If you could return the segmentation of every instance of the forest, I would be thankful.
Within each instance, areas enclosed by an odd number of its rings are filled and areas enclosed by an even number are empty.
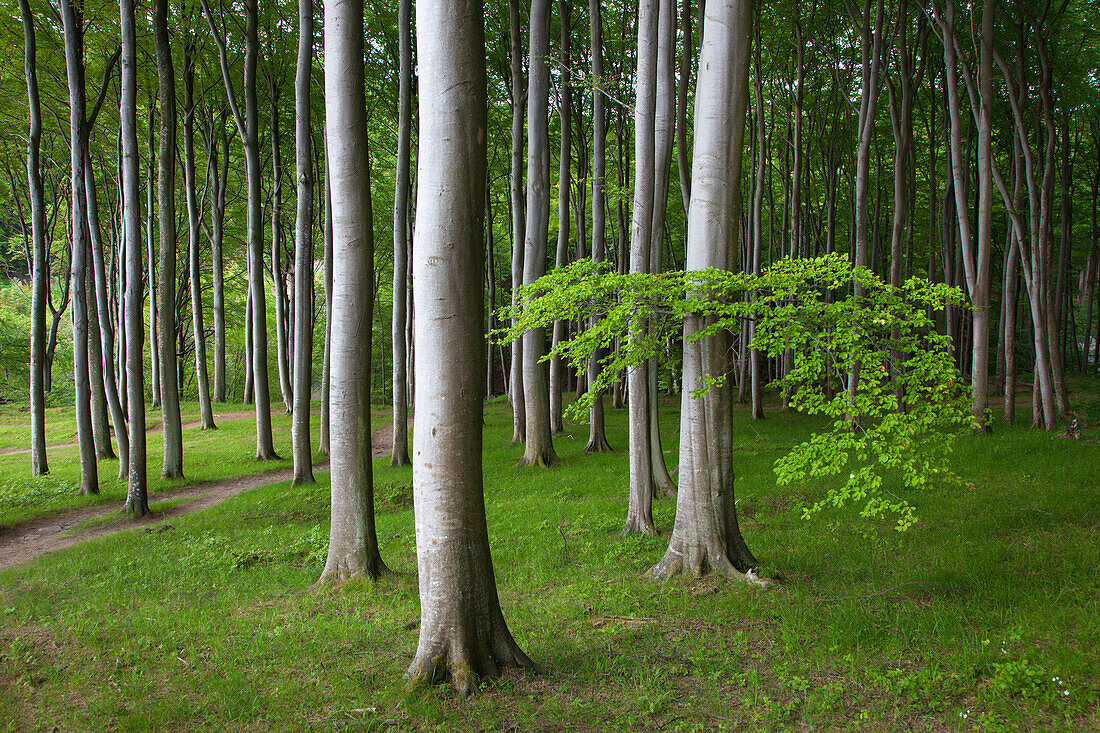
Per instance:
[[[849,0],[617,0],[401,1],[21,0],[0,17],[10,64],[0,66],[0,725],[5,730],[171,729],[534,730],[1083,730],[1100,728],[1100,542],[1100,2]]]

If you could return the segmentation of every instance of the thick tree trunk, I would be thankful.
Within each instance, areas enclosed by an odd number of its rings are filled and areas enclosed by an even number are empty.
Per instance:
[[[294,485],[314,484],[310,428],[310,411],[312,384],[313,325],[312,316],[314,285],[313,254],[313,194],[314,184],[312,158],[311,99],[311,77],[314,36],[314,19],[313,0],[298,0],[299,37],[295,87],[295,154],[297,181],[297,204],[295,226],[294,278],[295,282],[294,323],[296,332],[294,340],[294,376],[292,430]]]
[[[737,521],[732,470],[732,403],[729,385],[713,386],[703,397],[693,398],[692,391],[704,386],[707,377],[727,373],[730,367],[729,333],[696,340],[690,337],[708,323],[696,315],[686,319],[684,329],[684,387],[682,393],[680,462],[680,483],[674,527],[665,556],[651,571],[658,580],[680,573],[698,576],[710,571],[734,576],[762,586],[753,569],[758,563],[743,541]],[[727,183],[740,178],[745,109],[747,105],[749,52],[752,18],[751,3],[744,0],[709,0],[706,10],[706,35],[701,47],[699,80],[696,94],[692,200],[689,208],[686,270],[728,269],[737,246],[740,211],[740,188]]]
[[[376,578],[387,570],[380,556],[375,528],[371,446],[370,392],[374,270],[374,247],[363,62],[363,0],[326,0],[324,31],[326,120],[330,184],[332,189],[333,257],[330,418],[331,511],[330,543],[322,581],[361,576]]]
[[[549,215],[549,168],[548,103],[550,87],[549,64],[550,0],[532,0],[530,17],[528,113],[527,213],[524,243],[523,285],[531,285],[545,273]],[[548,466],[556,460],[551,434],[549,399],[546,366],[541,360],[545,350],[543,328],[527,330],[523,338],[523,376],[525,423],[525,450],[520,465]]]
[[[31,455],[32,475],[39,476],[49,474],[45,435],[46,299],[49,283],[45,201],[41,171],[40,155],[42,124],[37,76],[36,41],[33,16],[28,0],[18,0],[24,32],[25,56],[25,75],[27,83],[29,122],[27,157],[28,196],[30,200],[33,276],[31,307],[30,356]]]
[[[413,683],[440,682],[448,678],[462,696],[475,693],[479,677],[496,675],[503,666],[534,666],[513,640],[500,610],[489,547],[482,486],[482,381],[484,374],[482,339],[483,194],[486,168],[486,93],[482,6],[473,0],[418,4],[417,27],[423,97],[434,101],[421,114],[418,199],[413,268],[415,307],[416,414],[433,428],[414,432],[414,503],[421,614],[418,650],[406,674]]]
[[[149,514],[147,490],[147,460],[145,422],[145,398],[143,357],[144,333],[142,302],[144,288],[140,218],[139,154],[138,150],[136,97],[137,79],[137,60],[134,0],[120,0],[121,72],[120,118],[122,152],[122,199],[121,203],[126,275],[125,314],[127,408],[128,412],[130,453],[127,495],[123,511],[139,518]]]
[[[183,115],[184,135],[184,181],[188,223],[188,258],[195,364],[195,379],[199,402],[201,429],[215,429],[207,367],[206,339],[202,297],[200,238],[201,215],[199,209],[195,171],[194,130],[195,107],[194,92],[194,45],[187,44],[184,54],[184,111]]]
[[[657,0],[640,0],[638,26],[635,123],[635,175],[633,212],[630,246],[630,272],[645,273],[651,270],[652,228],[654,197],[655,121],[658,42],[658,13]],[[657,534],[651,512],[655,491],[649,427],[650,417],[648,379],[649,362],[645,361],[628,370],[627,377],[629,396],[629,486],[628,513],[623,533]]]
[[[408,268],[408,217],[409,207],[412,110],[412,68],[411,25],[412,0],[399,0],[398,25],[399,49],[398,130],[393,217],[393,306],[391,332],[393,348],[392,371],[393,435],[390,465],[394,467],[409,465],[408,434],[407,353],[405,340]]]
[[[74,362],[74,394],[77,440],[79,447],[80,475],[80,494],[86,495],[99,493],[95,448],[91,419],[91,399],[89,379],[89,338],[88,333],[86,275],[88,245],[85,233],[85,203],[83,165],[87,143],[85,115],[85,89],[82,50],[83,23],[82,6],[73,4],[70,0],[61,0],[70,113],[71,210],[70,221],[72,249],[71,262],[72,323]]]
[[[156,0],[153,15],[153,24],[160,98],[160,128],[158,166],[159,280],[157,290],[160,321],[158,335],[161,411],[163,430],[163,459],[162,478],[174,479],[183,478],[183,449],[178,387],[177,354],[175,342],[176,330],[176,310],[175,299],[177,255],[175,201],[176,110],[173,63],[167,24],[167,0]]]

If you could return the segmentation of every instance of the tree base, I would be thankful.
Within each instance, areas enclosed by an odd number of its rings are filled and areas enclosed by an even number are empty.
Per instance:
[[[326,562],[326,566],[315,585],[338,584],[345,581],[357,579],[369,579],[375,582],[384,576],[394,574],[384,563],[376,550],[364,563],[351,564],[345,559],[332,563]]]
[[[590,439],[583,452],[590,454],[613,452],[612,448],[609,444],[604,436],[594,439]]]
[[[650,536],[656,536],[660,534],[653,523],[652,519],[646,519],[636,516],[632,516],[627,519],[626,524],[619,534],[620,537],[625,537],[632,534],[640,534]]]
[[[743,572],[737,569],[732,561],[724,554],[708,552],[703,548],[687,553],[672,549],[671,547],[659,563],[648,571],[649,575],[659,582],[665,581],[675,576],[687,576],[698,579],[711,573],[764,589],[768,588],[773,583],[769,579],[760,577],[756,568],[750,568]]]
[[[419,651],[405,674],[409,687],[413,688],[448,682],[462,698],[470,698],[478,693],[480,679],[499,676],[502,668],[511,667],[534,673],[538,672],[537,667],[515,643],[506,631],[480,643],[443,639],[424,651]]]
[[[407,450],[395,450],[391,455],[390,467],[395,468],[407,466],[411,463]]]
[[[311,471],[310,473],[296,474],[291,484],[296,487],[315,484],[316,480]]]

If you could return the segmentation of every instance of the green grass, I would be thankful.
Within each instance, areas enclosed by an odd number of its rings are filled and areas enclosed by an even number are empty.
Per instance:
[[[275,447],[282,460],[259,463],[255,460],[255,422],[250,418],[217,421],[217,431],[203,431],[193,427],[184,429],[184,480],[167,481],[159,478],[162,467],[163,436],[159,433],[147,435],[148,480],[150,496],[181,485],[210,482],[291,465],[290,416],[283,411],[280,403],[272,402],[272,424]],[[76,447],[47,449],[50,474],[40,477],[30,476],[30,453],[0,455],[0,528],[62,511],[101,504],[122,504],[126,495],[126,480],[118,480],[118,461],[113,459],[100,460],[98,464],[100,494],[86,497],[79,496],[79,453]],[[72,407],[47,410],[47,444],[75,442]],[[215,415],[227,415],[252,411],[252,406],[239,404],[215,404]],[[12,440],[17,447],[29,446],[29,427],[10,426],[6,429],[15,436]],[[195,421],[198,415],[198,402],[185,402],[180,405],[183,422]],[[147,412],[148,425],[160,425],[160,408],[149,408]],[[28,414],[9,410],[0,415],[0,421],[15,422],[20,414],[29,420]],[[318,421],[312,420],[315,461],[322,457],[316,453]]]
[[[178,729],[223,730],[693,730],[831,728],[873,730],[1086,730],[1100,727],[1100,578],[1099,427],[1077,442],[1018,427],[962,440],[953,462],[968,486],[931,489],[913,497],[921,522],[901,535],[886,521],[863,521],[854,510],[827,512],[803,522],[800,507],[820,494],[820,486],[777,490],[770,464],[812,428],[806,419],[769,410],[767,421],[751,424],[738,412],[735,459],[743,529],[756,554],[787,578],[765,593],[717,578],[656,585],[643,574],[661,555],[668,538],[617,537],[626,513],[625,413],[608,410],[613,455],[584,456],[586,426],[573,425],[555,443],[562,463],[547,470],[516,469],[509,408],[498,400],[486,410],[485,490],[496,575],[505,616],[518,642],[542,668],[541,676],[508,674],[467,703],[443,688],[406,692],[401,676],[416,649],[419,612],[409,469],[390,469],[385,458],[375,463],[381,553],[395,574],[380,581],[316,588],[327,542],[328,475],[314,487],[269,486],[234,497],[212,510],[104,537],[0,574],[0,730]],[[666,458],[674,466],[677,444],[676,405],[664,408]],[[668,533],[675,502],[662,498],[654,508],[658,525]],[[252,432],[218,434],[247,456]],[[1082,403],[1097,398],[1094,382],[1077,388]]]

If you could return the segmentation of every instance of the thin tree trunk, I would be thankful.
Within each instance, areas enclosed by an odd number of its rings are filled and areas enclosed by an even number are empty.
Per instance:
[[[70,114],[71,210],[70,221],[72,246],[71,263],[72,322],[74,361],[74,394],[77,440],[79,447],[80,475],[80,493],[84,495],[97,494],[99,490],[94,440],[92,432],[89,375],[89,349],[87,295],[85,283],[88,251],[85,233],[85,205],[83,165],[87,143],[85,115],[85,89],[82,50],[83,25],[82,6],[73,4],[70,0],[62,0],[61,5],[65,47],[66,73],[68,85]]]
[[[149,106],[147,142],[148,146],[147,181],[147,210],[148,214],[146,246],[148,304],[148,316],[150,336],[150,370],[153,408],[159,407],[161,403],[160,370],[158,327],[158,299],[156,293],[156,213],[156,202],[155,198],[157,177],[156,166],[156,142],[155,133],[156,105],[151,101]]]
[[[207,365],[206,342],[202,297],[200,241],[200,214],[197,195],[194,154],[194,121],[196,104],[194,98],[194,46],[188,42],[184,52],[184,111],[183,115],[184,135],[184,181],[188,223],[188,257],[195,364],[195,377],[200,409],[200,426],[203,430],[216,428],[213,415]]]
[[[137,70],[134,0],[120,0],[121,72],[120,118],[122,152],[122,218],[125,247],[126,288],[125,293],[127,397],[130,453],[127,494],[123,511],[138,518],[150,514],[147,493],[147,458],[145,424],[145,400],[143,356],[144,330],[142,307],[143,281],[142,244],[140,240],[140,195],[136,100]]]
[[[560,131],[557,226],[557,239],[555,267],[560,269],[566,265],[570,230],[571,144],[570,44],[572,0],[558,0],[560,19],[560,51],[562,62],[559,91],[560,103],[559,107]],[[549,366],[549,405],[551,434],[556,435],[564,432],[562,417],[562,400],[563,362],[560,355],[554,354],[551,358]],[[552,347],[556,347],[566,336],[567,321],[559,319],[554,322],[552,337]]]
[[[399,0],[398,23],[399,51],[398,130],[393,217],[393,253],[394,259],[392,289],[393,305],[391,332],[393,347],[392,372],[393,434],[390,465],[394,467],[409,465],[408,444],[407,354],[405,336],[407,313],[408,248],[409,176],[411,154],[412,94],[411,0]]]
[[[526,225],[523,158],[525,108],[529,92],[524,85],[524,77],[522,65],[522,31],[519,10],[519,0],[509,0],[510,44],[511,52],[510,61],[512,100],[512,111],[510,181],[512,224],[511,280],[512,286],[511,304],[514,309],[517,305],[517,290],[523,280]],[[513,411],[513,446],[526,442],[526,416],[523,380],[523,338],[516,338],[511,343],[509,398]],[[516,322],[513,318],[513,328]]]
[[[46,210],[41,170],[40,155],[42,124],[37,76],[36,45],[34,18],[27,0],[18,0],[24,32],[25,58],[25,75],[27,83],[29,128],[27,150],[28,196],[30,200],[33,276],[31,307],[30,356],[31,455],[32,475],[39,476],[49,474],[45,435],[46,345],[46,297],[49,286],[48,274],[48,252],[46,242]]]

